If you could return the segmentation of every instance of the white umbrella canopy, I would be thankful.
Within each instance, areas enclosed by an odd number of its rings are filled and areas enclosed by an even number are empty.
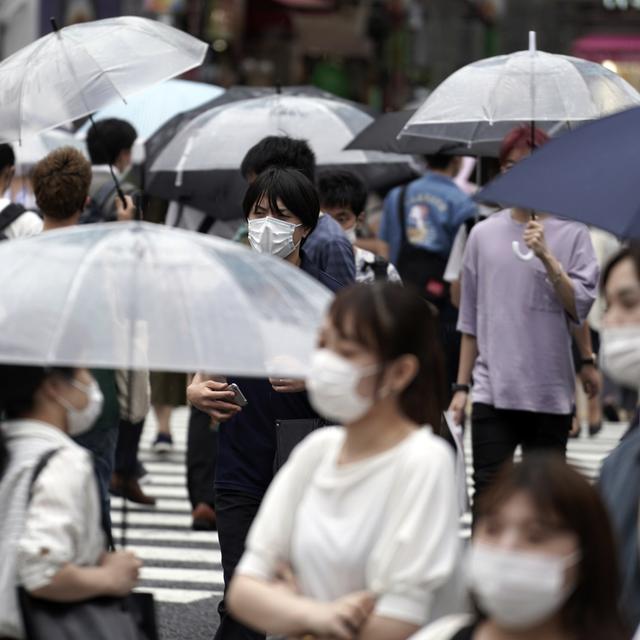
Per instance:
[[[319,326],[333,295],[322,285],[284,260],[258,254],[241,245],[213,237],[141,222],[89,225],[45,233],[35,237],[2,243],[0,250],[0,362],[22,364],[69,365],[127,369],[194,371],[201,370],[227,375],[305,377]]]
[[[529,50],[480,60],[458,70],[436,88],[405,126],[399,136],[421,137],[466,145],[470,152],[476,147],[500,139],[512,128],[523,123],[534,122],[555,134],[584,122],[640,104],[640,94],[622,78],[601,65],[577,58],[538,51],[535,45],[535,34],[531,32]]]
[[[159,155],[152,167],[152,171],[170,171],[176,168],[184,172],[197,171],[238,169],[248,149],[267,136],[275,135],[306,139],[314,151],[318,165],[346,165],[367,164],[372,162],[407,163],[407,156],[359,150],[343,151],[352,138],[373,121],[372,117],[360,109],[340,101],[317,97],[281,94],[233,102],[217,107],[200,115],[180,131]]]
[[[180,74],[202,64],[208,48],[207,44],[183,32],[158,22],[138,17],[121,17],[67,26],[41,38],[12,55],[0,64],[0,141],[18,141],[28,133],[35,133],[78,119],[102,108],[114,100],[126,101],[127,97],[152,85]]]

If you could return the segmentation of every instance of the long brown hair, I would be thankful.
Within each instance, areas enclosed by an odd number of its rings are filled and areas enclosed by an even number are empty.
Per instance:
[[[528,455],[521,463],[507,465],[484,495],[478,501],[477,522],[489,515],[495,513],[516,493],[527,493],[540,513],[552,515],[577,537],[581,556],[575,590],[561,611],[562,618],[565,628],[581,640],[620,640],[629,638],[618,609],[620,585],[616,549],[612,530],[606,509],[598,493],[581,474],[566,464],[558,454],[536,452]]]
[[[429,424],[437,431],[439,427],[445,400],[445,381],[442,351],[438,343],[437,321],[430,305],[412,290],[396,284],[381,282],[373,284],[361,284],[342,290],[336,297],[329,311],[329,317],[337,332],[343,337],[355,341],[376,354],[384,365],[406,354],[415,355],[419,363],[419,372],[400,396],[400,408],[407,417],[418,424]]]

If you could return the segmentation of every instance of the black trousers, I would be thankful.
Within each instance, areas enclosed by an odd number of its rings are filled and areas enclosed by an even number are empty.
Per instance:
[[[218,490],[215,494],[218,537],[221,550],[223,572],[226,590],[244,551],[247,534],[260,506],[261,500],[255,496],[235,491]],[[215,640],[264,640],[265,636],[241,624],[231,617],[227,611],[223,598],[218,605],[218,610],[220,617],[220,624],[215,636]]]
[[[481,403],[474,403],[472,411],[472,446],[474,471],[473,475],[475,488],[474,505],[479,497],[491,483],[504,463],[512,459],[517,446],[521,445],[523,457],[535,450],[545,450],[556,451],[565,457],[568,438],[572,420],[571,414],[564,415],[500,409]]]
[[[461,345],[461,333],[457,331],[458,311],[448,300],[439,307],[439,320],[440,340],[444,358],[446,381],[447,386],[446,391],[447,402],[450,402],[452,396],[451,387],[457,380],[457,373],[459,361]]]
[[[187,487],[190,501],[193,509],[200,503],[206,503],[214,509],[215,503],[214,487],[218,440],[218,433],[211,428],[211,420],[210,416],[192,407],[191,409],[188,428],[186,464],[187,468]]]
[[[124,477],[131,478],[135,478],[137,473],[139,445],[145,422],[144,420],[134,423],[121,419],[119,425],[115,457],[114,471]]]

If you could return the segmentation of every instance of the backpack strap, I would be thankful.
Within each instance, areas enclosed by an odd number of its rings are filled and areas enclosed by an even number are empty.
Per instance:
[[[407,189],[409,185],[405,183],[400,189],[397,206],[397,214],[399,222],[401,233],[401,246],[405,246],[409,242],[407,237],[406,226],[405,210],[406,196]]]
[[[2,233],[26,211],[25,207],[16,203],[9,203],[0,213],[0,233]]]

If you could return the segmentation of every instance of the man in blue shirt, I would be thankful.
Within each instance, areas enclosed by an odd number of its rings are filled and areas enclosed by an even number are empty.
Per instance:
[[[440,320],[441,343],[443,348],[449,386],[456,382],[460,345],[460,334],[456,331],[458,311],[449,300],[446,284],[443,279],[445,266],[459,227],[476,213],[475,203],[452,181],[460,166],[459,158],[439,154],[425,156],[429,169],[424,176],[413,181],[406,186],[393,189],[386,197],[379,232],[379,238],[388,244],[390,261],[396,265],[405,283],[416,285],[427,299],[438,307]],[[404,199],[401,219],[400,209],[403,190]]]
[[[459,169],[459,158],[439,154],[425,157],[429,168],[425,175],[409,183],[405,191],[404,213],[408,240],[411,244],[437,254],[446,259],[450,253],[456,233],[460,225],[476,213],[475,203],[452,181]],[[401,187],[396,187],[386,197],[378,236],[389,245],[389,256],[392,263],[398,264],[402,242],[402,232],[398,212]]]

